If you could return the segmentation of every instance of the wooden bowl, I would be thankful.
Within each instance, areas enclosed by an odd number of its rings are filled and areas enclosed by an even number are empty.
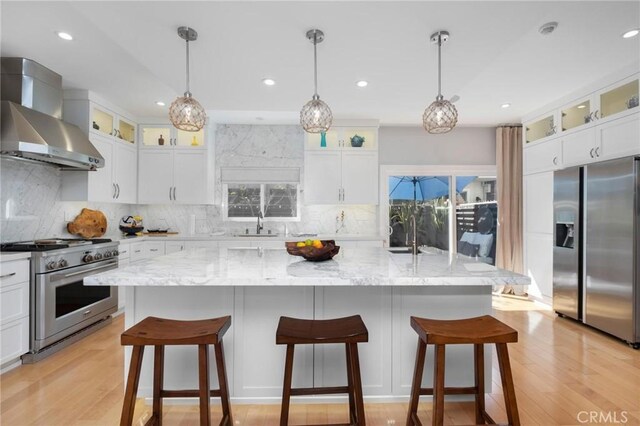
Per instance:
[[[315,248],[311,246],[297,247],[297,242],[284,242],[288,253],[295,256],[300,256],[309,261],[324,261],[332,259],[339,252],[340,246],[336,246],[334,240],[320,240],[323,244],[323,248]]]

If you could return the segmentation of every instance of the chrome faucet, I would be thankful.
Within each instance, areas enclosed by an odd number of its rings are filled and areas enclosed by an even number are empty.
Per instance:
[[[259,235],[260,235],[260,231],[263,229],[263,225],[261,224],[261,220],[263,217],[263,215],[261,211],[260,211],[257,216],[257,223],[256,234]]]
[[[418,255],[419,253],[417,239],[417,230],[415,214],[410,216],[413,230],[413,236],[411,246],[411,253],[414,255]]]

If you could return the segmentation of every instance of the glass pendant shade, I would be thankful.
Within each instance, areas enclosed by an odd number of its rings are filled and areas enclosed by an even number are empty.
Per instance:
[[[202,129],[206,122],[206,112],[200,103],[190,95],[176,98],[169,107],[169,118],[174,127],[181,130],[192,132],[196,132]]]
[[[314,94],[311,100],[304,105],[300,112],[300,124],[307,133],[318,133],[327,132],[331,126],[333,117],[331,110],[327,104],[320,99],[317,89],[317,44],[324,40],[324,34],[321,30],[313,29],[306,32],[306,38],[314,44]]]
[[[202,106],[192,95],[189,89],[190,74],[189,63],[189,42],[197,40],[198,34],[193,28],[183,26],[178,28],[178,33],[179,37],[186,41],[186,91],[182,97],[177,97],[172,103],[169,108],[169,118],[174,127],[180,130],[192,132],[196,132],[202,129],[206,122],[206,111]]]
[[[443,98],[441,91],[441,49],[443,42],[448,41],[450,34],[446,31],[438,31],[430,36],[431,42],[438,45],[438,94],[435,101],[430,104],[425,110],[423,114],[423,125],[426,131],[432,134],[441,134],[449,132],[456,126],[458,119],[458,112],[453,103]]]
[[[300,123],[304,130],[309,133],[319,133],[328,131],[332,123],[332,113],[328,105],[318,98],[315,97],[304,105],[300,113]]]
[[[423,114],[423,126],[430,134],[440,134],[449,132],[456,126],[458,119],[458,113],[456,108],[450,101],[439,98],[426,108]]]

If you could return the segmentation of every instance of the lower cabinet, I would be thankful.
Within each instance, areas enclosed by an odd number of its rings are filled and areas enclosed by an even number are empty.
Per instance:
[[[6,366],[18,360],[20,356],[29,351],[30,337],[29,331],[30,311],[30,292],[29,277],[30,263],[28,259],[7,261],[0,263],[0,367]]]
[[[186,245],[184,241],[167,241],[165,244],[165,254],[169,254],[182,251],[185,250]]]
[[[553,295],[553,234],[525,233],[525,251],[526,255],[525,270],[525,274],[531,278],[531,283],[527,290],[530,295],[542,300],[546,302],[550,302]]]

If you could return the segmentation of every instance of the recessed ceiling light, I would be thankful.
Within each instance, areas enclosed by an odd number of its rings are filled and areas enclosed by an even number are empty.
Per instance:
[[[634,29],[626,32],[621,36],[624,38],[631,38],[636,36],[640,33],[640,29]]]
[[[69,34],[65,32],[57,32],[58,37],[64,40],[69,41],[73,40],[73,37]]]
[[[361,81],[357,81],[356,84],[357,86],[363,88],[361,87],[366,87],[368,84],[368,82],[364,80],[359,80]]]
[[[543,24],[539,29],[540,34],[544,35],[548,35],[555,31],[555,30],[558,26],[558,22],[550,22]]]
[[[587,106],[583,104],[579,105],[576,107],[579,109],[583,109]]]
[[[512,105],[509,103],[503,103],[501,106],[501,108],[508,108]]]
[[[166,105],[165,102],[161,101],[156,101],[156,103],[155,101],[156,105],[160,106],[164,106]]]
[[[266,78],[262,80],[263,83],[268,86],[272,86],[276,84],[275,80],[274,80],[270,78]]]

